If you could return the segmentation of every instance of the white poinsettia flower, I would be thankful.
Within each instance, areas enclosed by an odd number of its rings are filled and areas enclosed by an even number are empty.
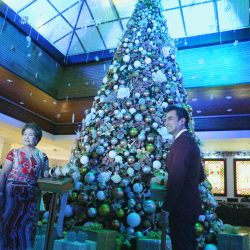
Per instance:
[[[120,87],[117,93],[117,98],[121,99],[128,98],[130,95],[130,89],[126,87],[122,87],[121,89]]]
[[[169,140],[173,138],[173,136],[169,134],[166,127],[161,127],[157,129],[157,131],[162,137],[163,142],[167,142],[165,141]]]

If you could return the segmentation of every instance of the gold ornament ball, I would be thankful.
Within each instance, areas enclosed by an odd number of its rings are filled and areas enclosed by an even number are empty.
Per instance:
[[[83,167],[79,169],[81,175],[85,174],[86,172],[87,174],[88,169],[85,167]]]
[[[135,160],[134,156],[129,156],[127,159],[128,164],[131,164],[129,165],[134,164]]]

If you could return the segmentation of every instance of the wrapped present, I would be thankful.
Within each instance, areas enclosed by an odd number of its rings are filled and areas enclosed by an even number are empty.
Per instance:
[[[250,248],[250,238],[249,240],[250,235],[247,233],[234,233],[222,232],[218,234],[218,250],[249,250]]]
[[[38,250],[43,249],[45,242],[45,238],[47,227],[47,225],[39,224],[39,222],[36,228],[36,236],[34,244],[34,249],[32,250]],[[54,226],[53,229],[52,233],[50,237],[52,237],[52,241],[57,238],[56,226]]]
[[[157,250],[161,250],[161,240],[159,239],[150,239],[146,237],[142,237],[137,240],[137,250],[153,250],[151,249]],[[166,241],[166,250],[170,250],[172,249],[171,245],[171,241],[169,237],[170,236],[167,236]]]
[[[47,225],[42,225],[38,224],[36,228],[36,234],[39,235],[45,235],[46,233],[46,229]]]
[[[151,183],[150,186],[151,199],[155,200],[156,201],[164,201],[166,194],[166,187],[167,186],[156,183]]]
[[[36,228],[36,235],[45,235],[47,230],[47,224],[38,224]],[[57,238],[57,229],[55,224],[53,227],[53,232],[52,230],[53,234],[53,237],[54,239]]]
[[[82,228],[82,230],[88,234],[88,239],[92,241],[96,241],[97,245],[97,250],[115,250],[116,240],[118,233],[117,231],[109,230],[94,230],[86,229]]]
[[[59,239],[54,241],[54,245],[53,249],[56,250],[96,250],[96,242],[87,240],[83,241],[85,242],[74,241],[67,239]]]
[[[35,241],[33,246],[33,250],[40,250],[44,248],[45,240],[45,235],[36,235]]]

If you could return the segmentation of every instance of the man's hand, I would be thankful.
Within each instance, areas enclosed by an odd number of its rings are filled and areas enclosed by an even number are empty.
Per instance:
[[[167,211],[162,209],[161,212],[161,222],[162,226],[166,226],[165,227],[169,224],[169,212],[167,212]]]

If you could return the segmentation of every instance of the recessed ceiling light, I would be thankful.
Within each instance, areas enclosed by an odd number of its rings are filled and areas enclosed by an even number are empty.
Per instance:
[[[194,102],[198,100],[197,98],[192,98],[192,102],[193,100]]]
[[[226,99],[232,99],[232,96],[226,96]]]
[[[199,114],[200,113],[202,113],[202,111],[200,110],[195,111]]]
[[[18,102],[22,105],[24,105],[24,102]]]
[[[228,112],[231,112],[233,110],[231,109],[227,109]]]

